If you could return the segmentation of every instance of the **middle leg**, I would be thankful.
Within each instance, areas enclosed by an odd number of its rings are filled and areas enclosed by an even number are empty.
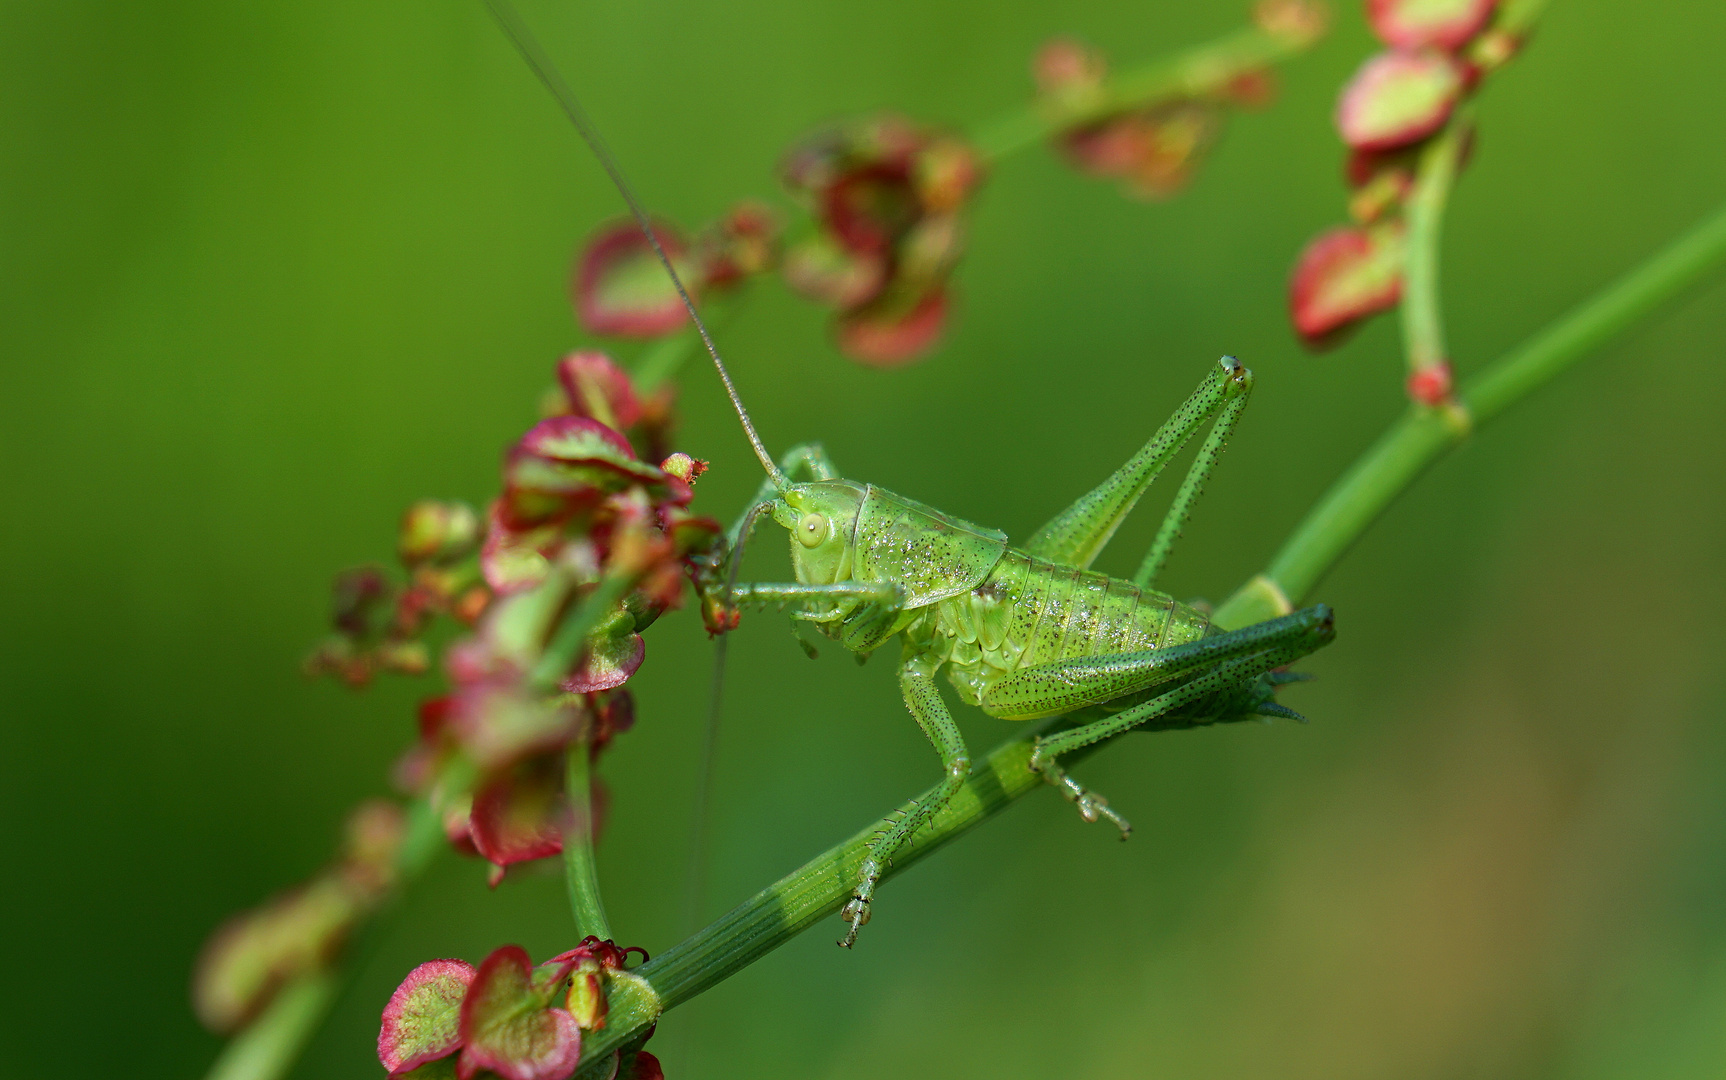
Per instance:
[[[851,899],[841,910],[841,918],[850,924],[838,945],[850,949],[861,927],[869,920],[873,892],[896,851],[951,800],[968,779],[971,767],[967,747],[934,682],[932,666],[922,657],[910,652],[901,668],[901,685],[906,705],[941,757],[944,777],[931,798],[927,799],[893,825],[870,846],[860,870],[858,884]]]

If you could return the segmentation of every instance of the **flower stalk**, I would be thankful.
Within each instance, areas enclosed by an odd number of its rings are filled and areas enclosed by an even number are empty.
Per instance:
[[[206,1080],[277,1080],[286,1073],[329,1012],[341,989],[342,978],[331,971],[321,971],[304,976],[282,988],[261,1015],[228,1042],[206,1075]]]
[[[1159,101],[1215,95],[1236,78],[1301,53],[1316,40],[1317,34],[1285,29],[1273,30],[1254,25],[1223,38],[1140,66],[1108,81],[1100,93],[1075,100],[1043,101],[981,125],[972,132],[971,141],[984,162],[991,163],[1044,143],[1061,132]]]
[[[1448,371],[1449,358],[1444,333],[1439,280],[1443,216],[1467,139],[1469,128],[1468,118],[1459,115],[1421,150],[1406,211],[1407,225],[1401,317],[1405,353],[1411,380]],[[1447,374],[1437,380],[1448,383]]]
[[[668,1009],[697,996],[839,910],[855,888],[858,870],[869,846],[885,824],[895,820],[933,792],[918,797],[811,860],[673,948],[634,970],[653,992],[652,1005],[658,1010]],[[882,880],[893,877],[1044,784],[1040,775],[1028,767],[1035,738],[1059,721],[1052,721],[1032,726],[996,748],[979,763],[968,782],[936,816],[928,828],[918,832],[889,867]],[[623,1045],[656,1019],[657,1012],[614,1001],[607,1028],[591,1037],[583,1055],[605,1055]]]
[[[563,856],[567,889],[572,913],[579,936],[610,940],[612,936],[599,887],[594,856],[594,807],[591,788],[592,754],[586,733],[568,748],[566,756],[566,795],[570,814],[563,835]]]
[[[529,676],[529,684],[541,692],[552,693],[574,663],[599,623],[623,598],[634,584],[634,575],[623,573],[610,573],[600,580],[592,592],[558,627]]]

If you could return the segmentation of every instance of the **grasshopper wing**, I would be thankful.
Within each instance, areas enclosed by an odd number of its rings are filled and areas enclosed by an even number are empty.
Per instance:
[[[894,582],[905,589],[907,609],[921,607],[970,591],[984,581],[1007,549],[1007,535],[997,530],[984,528],[870,484],[856,523],[853,576],[856,580]]]

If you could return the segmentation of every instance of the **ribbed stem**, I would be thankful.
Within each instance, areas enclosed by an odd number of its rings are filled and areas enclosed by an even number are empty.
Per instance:
[[[566,754],[566,794],[569,810],[569,820],[563,835],[563,856],[568,897],[578,936],[610,940],[612,936],[599,887],[594,856],[594,821],[591,785],[591,752],[584,739],[572,743]]]

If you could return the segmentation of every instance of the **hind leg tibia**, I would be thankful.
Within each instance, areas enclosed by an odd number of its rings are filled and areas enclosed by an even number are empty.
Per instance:
[[[1209,663],[1159,695],[1110,716],[1038,739],[1029,765],[1076,803],[1087,820],[1095,820],[1087,808],[1115,820],[1113,812],[1102,814],[1108,804],[1070,779],[1059,764],[1060,757],[1191,706],[1230,701],[1230,693],[1264,674],[1309,654],[1330,641],[1335,634],[1329,608],[1319,606],[1212,640],[1229,638],[1250,644],[1251,651],[1229,655],[1230,649],[1214,655]]]

